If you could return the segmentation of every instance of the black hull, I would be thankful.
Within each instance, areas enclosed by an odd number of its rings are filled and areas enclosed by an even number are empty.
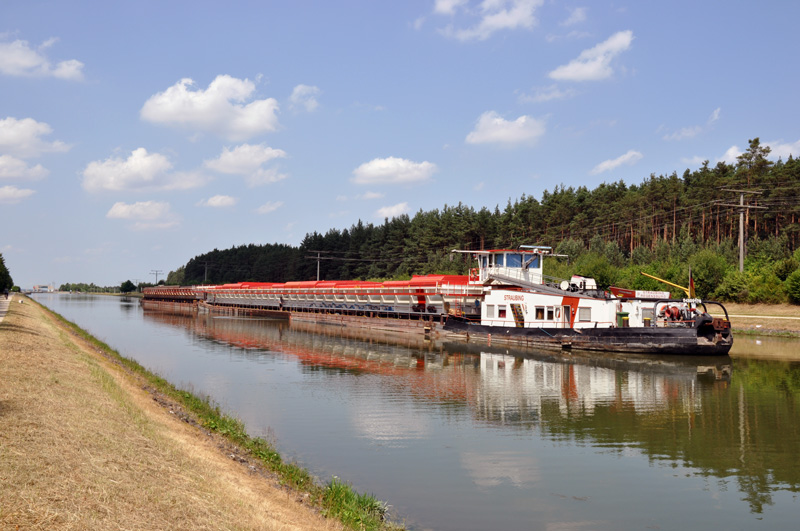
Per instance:
[[[532,328],[492,327],[450,317],[444,327],[445,332],[485,339],[488,343],[499,342],[541,348],[667,355],[686,355],[690,356],[727,355],[732,347],[733,339],[729,329],[722,332],[686,327],[593,328],[576,330],[571,328]]]

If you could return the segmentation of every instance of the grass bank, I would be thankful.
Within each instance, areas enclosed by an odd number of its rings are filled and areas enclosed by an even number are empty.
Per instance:
[[[748,335],[762,335],[800,338],[800,306],[787,304],[755,304],[723,303],[729,313],[734,333],[742,333]]]
[[[240,421],[225,414],[209,400],[176,387],[123,356],[82,329],[31,300],[17,295],[0,327],[0,460],[0,527],[231,529],[398,529],[384,520],[387,506],[371,496],[355,493],[351,487],[335,479],[325,485],[320,484],[303,468],[285,461],[266,440],[249,436]]]

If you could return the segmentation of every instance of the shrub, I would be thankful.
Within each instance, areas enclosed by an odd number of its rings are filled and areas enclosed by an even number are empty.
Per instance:
[[[606,257],[592,253],[583,256],[576,265],[576,269],[580,275],[594,278],[599,288],[603,289],[614,284],[617,278],[618,270],[610,264]]]
[[[796,270],[787,277],[784,284],[784,288],[790,301],[795,304],[800,304],[800,269]]]
[[[711,250],[701,250],[691,257],[689,262],[691,266],[692,276],[694,279],[697,296],[702,297],[708,297],[722,284],[729,267],[724,258]]]
[[[624,255],[616,241],[612,241],[607,243],[604,250],[604,256],[613,266],[618,267],[622,267],[626,261]]]
[[[762,274],[749,277],[748,288],[748,302],[753,303],[761,303],[774,304],[781,303],[786,301],[786,296],[783,284],[778,277],[768,270]]]
[[[749,292],[747,274],[734,270],[728,272],[724,277],[722,282],[714,292],[713,296],[723,301],[738,302],[747,302],[749,299]]]
[[[582,240],[570,238],[562,241],[557,246],[555,252],[558,254],[564,254],[568,256],[569,260],[573,262],[580,258],[580,256],[586,252],[585,246]]]
[[[793,257],[782,260],[775,264],[774,271],[775,275],[781,280],[784,281],[788,278],[790,274],[797,270],[800,266],[800,262]]]
[[[631,260],[632,264],[639,266],[649,265],[654,259],[654,253],[650,249],[645,246],[639,245],[641,246],[636,247],[631,254]]]

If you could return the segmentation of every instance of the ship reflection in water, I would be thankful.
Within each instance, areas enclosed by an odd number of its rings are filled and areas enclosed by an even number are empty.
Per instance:
[[[784,523],[800,489],[800,417],[796,401],[800,388],[800,366],[795,362],[714,357],[700,358],[541,352],[490,347],[461,342],[435,342],[416,336],[388,336],[370,331],[297,323],[145,311],[143,320],[187,329],[195,339],[236,347],[231,354],[256,363],[267,363],[277,355],[295,362],[304,373],[315,375],[314,384],[348,394],[353,422],[348,426],[386,461],[406,460],[414,447],[425,447],[430,455],[398,468],[379,462],[370,465],[370,480],[385,473],[388,477],[362,482],[400,508],[439,528],[477,528],[497,517],[488,506],[479,516],[450,516],[444,524],[425,510],[433,491],[452,490],[438,495],[437,502],[466,515],[476,498],[463,490],[431,479],[427,487],[403,478],[416,467],[433,469],[454,458],[457,471],[439,473],[467,480],[481,493],[496,492],[497,502],[507,496],[511,505],[530,504],[541,495],[540,503],[563,507],[580,521],[548,520],[544,508],[504,513],[505,528],[523,528],[535,516],[554,525],[591,527],[664,525],[669,522],[720,523],[736,527],[742,514],[762,515],[774,510],[773,522]],[[625,488],[636,516],[632,521],[597,505],[611,491]],[[630,456],[643,456],[651,482],[639,486],[630,462]],[[456,435],[429,445],[446,424]],[[344,465],[342,475],[361,481],[359,470]],[[596,506],[584,510],[571,504],[594,499]],[[617,463],[600,467],[597,463],[611,456]],[[303,413],[313,420],[333,413]],[[610,465],[621,468],[620,477],[607,472]],[[671,503],[682,503],[679,519]],[[584,451],[560,452],[564,445]],[[468,446],[461,443],[462,437],[475,438]],[[574,476],[569,487],[564,485],[564,476]],[[653,474],[653,466],[667,472]],[[325,444],[336,446],[332,436]],[[335,407],[316,403],[315,408]]]
[[[566,353],[491,347],[460,342],[434,342],[415,335],[383,334],[366,330],[277,321],[267,319],[202,316],[192,317],[177,313],[147,312],[144,318],[189,328],[197,336],[243,348],[242,356],[254,355],[254,351],[279,352],[293,356],[302,364],[317,370],[342,370],[379,374],[390,378],[391,384],[402,386],[412,396],[422,399],[444,401],[461,400],[474,409],[478,418],[506,425],[540,422],[542,409],[558,411],[564,416],[592,415],[597,407],[608,406],[617,411],[629,410],[643,412],[671,409],[693,411],[699,407],[701,387],[729,386],[733,364],[729,356],[693,357],[591,353]]]

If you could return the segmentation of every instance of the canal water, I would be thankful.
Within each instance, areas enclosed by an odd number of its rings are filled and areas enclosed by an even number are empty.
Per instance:
[[[389,503],[394,516],[411,529],[451,530],[736,529],[784,529],[796,527],[800,507],[800,341],[737,338],[731,357],[701,358],[586,355],[503,349],[458,342],[427,342],[413,335],[390,339],[368,331],[258,319],[184,315],[142,309],[138,301],[103,296],[39,294],[36,299],[176,385],[210,398],[227,412],[245,421],[249,434],[269,438],[287,459],[298,461],[324,482],[335,476]]]

